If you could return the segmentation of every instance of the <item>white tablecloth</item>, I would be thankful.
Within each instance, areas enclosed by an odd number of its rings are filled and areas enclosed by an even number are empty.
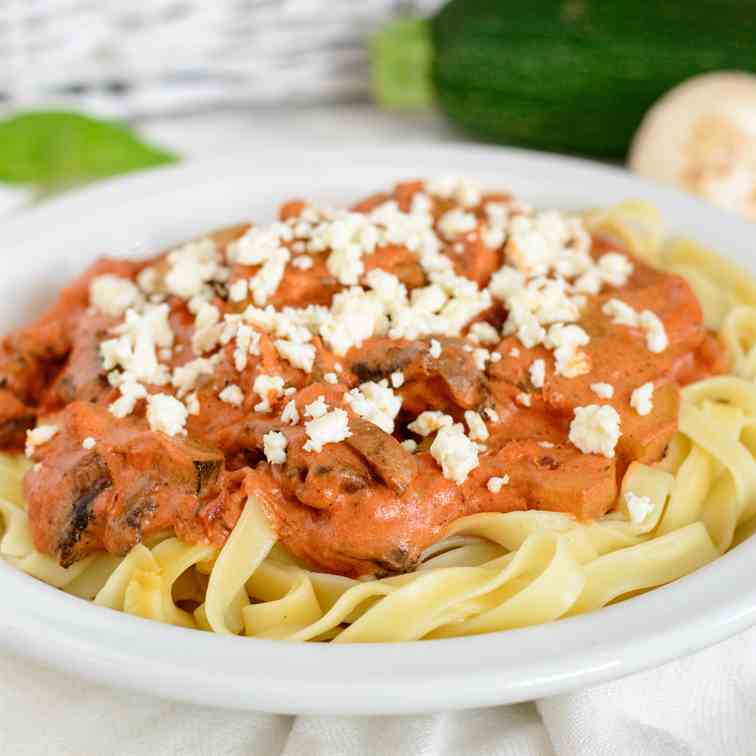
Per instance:
[[[380,718],[348,717],[291,717],[218,710],[168,702],[138,694],[92,685],[16,658],[0,656],[0,755],[5,756],[103,756],[242,756],[458,756],[715,756],[756,756],[756,628],[715,647],[651,671],[572,694],[521,705],[423,716]],[[454,136],[436,116],[390,117],[363,106],[293,111],[269,110],[247,115],[222,114],[144,124],[144,130],[152,138],[191,157],[236,147],[260,148],[283,139],[297,144],[448,139]],[[0,212],[24,199],[23,194],[0,193]]]

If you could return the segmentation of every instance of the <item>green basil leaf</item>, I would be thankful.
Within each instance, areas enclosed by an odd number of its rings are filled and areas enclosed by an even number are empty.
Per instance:
[[[102,178],[176,161],[176,155],[145,143],[125,126],[74,113],[49,111],[37,111],[19,114],[0,122],[0,182],[19,184],[33,184],[47,192]]]

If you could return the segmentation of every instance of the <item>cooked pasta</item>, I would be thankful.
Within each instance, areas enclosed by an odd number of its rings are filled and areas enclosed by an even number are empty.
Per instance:
[[[183,627],[261,638],[341,643],[403,641],[464,636],[538,624],[589,611],[676,580],[705,565],[755,531],[756,514],[756,285],[746,272],[686,239],[663,240],[659,212],[642,202],[630,202],[585,215],[590,230],[617,238],[634,256],[687,278],[701,304],[707,327],[719,333],[733,373],[695,382],[682,389],[678,430],[661,462],[649,465],[634,461],[626,471],[614,510],[596,519],[580,520],[565,512],[533,510],[474,514],[454,521],[424,554],[413,572],[359,580],[312,569],[278,542],[259,497],[249,494],[237,524],[223,546],[185,543],[169,532],[153,535],[121,557],[103,552],[90,555],[66,567],[34,549],[20,483],[30,463],[22,457],[5,455],[0,459],[0,513],[3,524],[0,553],[7,561],[36,578],[100,606]],[[630,517],[627,493],[648,503],[642,517]]]

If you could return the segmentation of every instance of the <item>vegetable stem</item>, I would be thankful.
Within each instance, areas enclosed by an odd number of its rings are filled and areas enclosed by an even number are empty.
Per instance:
[[[433,51],[430,23],[427,19],[408,17],[390,22],[375,35],[371,44],[372,87],[375,99],[383,108],[395,110],[410,110],[428,108],[433,102],[434,98],[431,74]]]

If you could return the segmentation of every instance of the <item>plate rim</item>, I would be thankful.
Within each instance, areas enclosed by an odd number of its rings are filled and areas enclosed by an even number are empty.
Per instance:
[[[216,636],[161,624],[94,606],[47,586],[0,561],[0,587],[8,601],[0,621],[0,639],[16,652],[87,679],[193,703],[280,713],[352,714],[405,714],[518,702],[594,684],[645,669],[716,643],[756,622],[756,585],[748,590],[749,569],[756,554],[756,542],[747,541],[692,575],[633,599],[590,613],[539,626],[463,638],[391,644],[326,645]],[[577,158],[513,148],[460,143],[420,145],[413,143],[307,149],[310,164],[358,153],[362,160],[395,160],[420,153],[426,156],[479,156],[561,170],[624,182],[663,204],[672,204],[730,226],[736,238],[754,232],[749,223],[672,189],[651,184],[619,168]],[[6,245],[27,243],[31,228],[53,228],[95,208],[144,201],[147,196],[167,192],[178,185],[215,178],[258,155],[247,148],[216,159],[199,160],[108,180],[23,212],[3,225],[0,237]],[[556,643],[562,656],[522,661],[512,657],[511,645],[534,653]],[[511,677],[504,665],[519,661],[519,672]],[[650,631],[643,622],[653,615],[655,624]],[[739,584],[737,590],[722,591],[728,583]]]

